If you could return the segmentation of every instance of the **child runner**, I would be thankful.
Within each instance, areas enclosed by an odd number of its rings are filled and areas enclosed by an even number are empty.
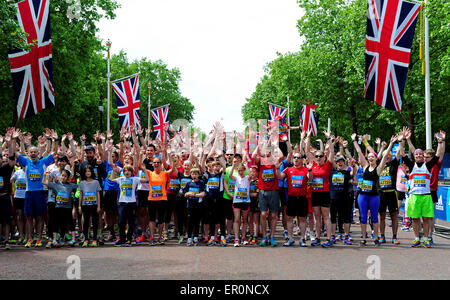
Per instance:
[[[187,183],[183,190],[184,197],[187,198],[187,216],[188,226],[187,230],[188,236],[187,246],[191,246],[193,245],[198,246],[198,236],[200,223],[202,215],[203,206],[202,201],[206,194],[206,187],[204,183],[200,178],[200,170],[197,168],[192,168],[190,173],[193,181]]]
[[[259,232],[259,226],[260,214],[258,198],[258,193],[259,191],[257,187],[258,183],[258,166],[254,165],[250,167],[250,188],[249,192],[250,198],[250,211],[249,218],[250,234],[249,241],[252,245],[256,245]]]

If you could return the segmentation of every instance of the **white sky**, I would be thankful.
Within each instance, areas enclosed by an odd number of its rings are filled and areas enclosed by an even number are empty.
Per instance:
[[[226,131],[243,130],[241,109],[246,99],[250,97],[264,73],[263,68],[266,64],[277,57],[276,53],[297,52],[300,47],[301,40],[296,27],[297,21],[303,14],[295,0],[230,0],[226,1],[212,0],[118,0],[122,7],[116,11],[116,20],[102,20],[99,24],[99,37],[105,41],[109,38],[112,42],[111,54],[116,54],[123,49],[131,60],[146,57],[152,61],[161,60],[171,68],[177,67],[181,72],[180,88],[182,95],[188,98],[195,107],[193,124],[206,133],[210,131],[214,122],[219,121],[224,125]]]

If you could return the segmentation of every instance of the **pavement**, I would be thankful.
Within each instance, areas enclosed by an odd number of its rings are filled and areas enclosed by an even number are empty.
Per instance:
[[[434,244],[432,248],[426,248],[422,245],[412,249],[413,232],[398,231],[399,246],[391,244],[391,228],[387,228],[386,233],[387,243],[376,248],[369,237],[367,246],[363,247],[359,246],[360,234],[360,225],[352,225],[353,245],[348,246],[339,241],[332,248],[312,247],[309,240],[307,249],[298,247],[299,237],[295,236],[296,244],[290,247],[283,247],[282,227],[279,222],[276,233],[277,247],[263,247],[252,245],[236,247],[229,243],[227,247],[215,246],[209,247],[202,243],[197,247],[187,247],[185,243],[180,246],[176,240],[169,240],[165,245],[155,246],[141,245],[130,247],[114,247],[112,242],[97,248],[65,247],[53,249],[37,248],[27,248],[13,244],[11,250],[0,249],[0,279],[15,280],[19,279],[42,280],[78,279],[89,280],[235,280],[356,280],[379,279],[383,280],[412,279],[445,279],[450,277],[450,263],[448,259],[450,247],[450,240],[439,236],[434,236]]]

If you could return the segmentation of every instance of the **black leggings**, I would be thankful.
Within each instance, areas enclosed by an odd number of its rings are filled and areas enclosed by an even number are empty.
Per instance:
[[[68,208],[55,208],[53,213],[54,225],[53,230],[54,228],[54,232],[60,233],[61,237],[63,237],[65,233],[69,232],[72,222],[73,224],[72,215],[72,209]]]
[[[187,211],[188,229],[187,227],[188,238],[191,238],[198,237],[200,225],[201,217],[202,219],[203,209],[199,208],[188,208]]]
[[[84,219],[83,226],[83,232],[86,240],[90,239],[89,238],[90,221],[92,218],[93,236],[93,240],[97,240],[98,225],[99,217],[97,211],[97,206],[95,205],[84,205],[86,206],[82,206],[82,211]]]
[[[215,236],[215,230],[216,224],[219,224],[221,230],[221,234],[224,235],[226,230],[225,223],[224,205],[222,196],[220,195],[214,198],[210,198],[206,199],[205,220],[204,222],[210,224],[210,229],[209,236]],[[229,201],[228,199],[224,201]],[[228,204],[228,202],[225,203]]]
[[[341,194],[339,198],[335,199],[331,199],[330,211],[331,223],[336,225],[337,221],[337,216],[339,219],[339,223],[351,223],[352,207],[352,203],[347,194],[346,192],[345,194]]]
[[[166,210],[164,221],[164,223],[169,224],[171,220],[172,214],[175,209],[176,205],[176,198],[177,198],[176,194],[173,194],[167,193],[168,203]]]
[[[182,235],[184,234],[185,222],[186,218],[186,214],[187,200],[183,195],[179,194],[178,194],[176,198],[175,209],[175,211],[177,215],[178,227],[177,229],[179,234]]]

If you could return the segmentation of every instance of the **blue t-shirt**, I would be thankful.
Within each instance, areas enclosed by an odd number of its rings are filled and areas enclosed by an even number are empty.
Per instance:
[[[294,165],[291,163],[288,164],[288,162],[286,158],[285,160],[283,160],[281,165],[280,166],[280,173],[282,173],[284,169],[290,167]],[[278,179],[279,183],[279,187],[283,187],[286,188],[288,187],[286,179]]]
[[[195,181],[188,182],[184,188],[183,189],[183,194],[185,194],[189,192],[201,193],[206,191],[206,187],[205,183],[201,180],[197,181],[199,182],[193,182]],[[201,208],[203,198],[193,197],[189,197],[187,200],[187,208]]]
[[[17,162],[25,168],[26,178],[27,188],[26,186],[26,191],[44,191],[44,186],[42,183],[43,177],[46,167],[53,163],[54,159],[51,154],[46,157],[39,160],[35,163],[30,159],[22,155],[18,157]]]
[[[112,176],[113,170],[111,166],[108,161],[105,160],[104,163],[107,174],[107,178],[104,179],[103,184],[103,189],[106,191],[110,190],[111,191],[119,191],[120,189],[119,184],[115,182],[110,180],[111,176]],[[118,166],[120,165],[118,164],[117,164]]]

